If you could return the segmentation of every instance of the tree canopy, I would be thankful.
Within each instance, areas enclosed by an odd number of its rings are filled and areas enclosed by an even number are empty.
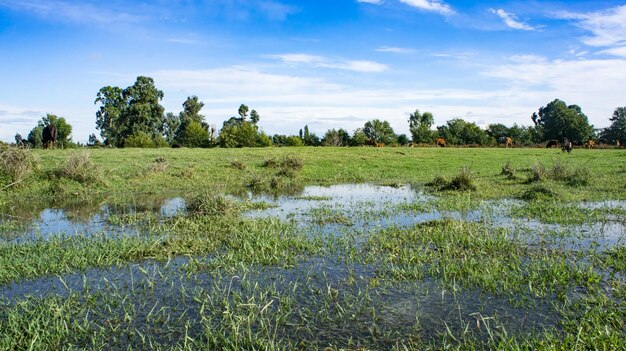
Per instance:
[[[133,135],[146,134],[155,140],[160,139],[165,130],[164,121],[164,109],[159,102],[163,99],[164,93],[155,87],[153,79],[149,77],[139,76],[133,85],[123,89],[109,86],[101,88],[94,103],[101,105],[96,114],[96,126],[107,145],[109,144],[119,147],[125,146],[126,139]]]
[[[446,125],[440,126],[438,128],[438,132],[441,137],[446,139],[446,143],[457,145],[469,144],[486,145],[489,141],[487,134],[479,126],[474,123],[465,121],[465,120],[458,118],[447,121]]]
[[[365,123],[363,130],[363,132],[369,141],[375,143],[393,144],[396,140],[396,136],[394,130],[390,125],[388,121],[382,121],[378,119],[374,119]]]
[[[615,110],[610,120],[612,124],[602,132],[602,137],[606,142],[613,143],[619,141],[621,145],[626,145],[626,107],[619,107],[615,109]]]
[[[582,111],[578,105],[568,105],[563,101],[556,99],[547,105],[539,109],[538,113],[534,112],[531,118],[534,123],[540,130],[543,141],[550,140],[558,140],[562,141],[566,138],[571,141],[583,142],[593,137],[593,126],[589,124],[587,116]]]
[[[433,114],[429,112],[425,112],[422,114],[419,110],[415,110],[415,113],[410,114],[409,121],[409,129],[414,143],[431,143],[434,139],[434,133],[431,129],[434,122],[434,118]]]

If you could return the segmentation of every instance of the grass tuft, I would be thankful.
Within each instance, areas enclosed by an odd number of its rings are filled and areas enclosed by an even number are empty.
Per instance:
[[[39,160],[31,154],[30,150],[13,147],[8,147],[0,149],[0,177],[5,178],[9,184],[6,186],[15,186],[19,184],[36,170],[39,168]]]
[[[73,153],[68,159],[64,166],[57,171],[57,176],[65,178],[84,184],[90,184],[98,182],[101,180],[101,174],[98,168],[91,160],[88,152],[84,151],[81,152]]]
[[[438,176],[431,182],[425,185],[430,186],[440,191],[473,191],[477,189],[474,183],[474,177],[469,168],[463,167],[456,176],[449,180],[443,177]]]

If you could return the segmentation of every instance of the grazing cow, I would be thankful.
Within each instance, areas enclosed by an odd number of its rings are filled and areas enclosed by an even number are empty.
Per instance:
[[[618,140],[616,140],[616,146],[619,147],[620,147],[620,141]]]
[[[596,146],[596,142],[593,140],[589,140],[585,143],[585,147],[589,149],[597,147]]]
[[[57,128],[53,125],[47,125],[43,130],[42,137],[43,145],[45,149],[52,147],[53,149],[57,140]]]
[[[443,138],[437,138],[436,141],[436,145],[441,147],[445,147],[446,145],[446,140]]]
[[[567,139],[564,139],[564,141],[562,145],[562,152],[568,151],[566,152],[571,153],[572,149],[572,142]]]
[[[547,144],[546,148],[551,148],[558,147],[559,145],[558,141],[556,140],[550,140]]]
[[[375,147],[383,147],[386,145],[383,143],[375,143]]]
[[[512,148],[513,146],[513,142],[512,138],[508,137],[505,138],[505,143],[507,148],[510,147]]]

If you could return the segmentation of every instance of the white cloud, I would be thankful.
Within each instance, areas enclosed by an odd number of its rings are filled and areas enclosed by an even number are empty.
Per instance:
[[[104,6],[99,6],[85,2],[71,3],[66,1],[46,0],[1,0],[0,7],[6,7],[13,10],[28,12],[38,16],[55,20],[67,20],[78,23],[106,25],[118,23],[129,23],[138,22],[146,18],[140,15],[130,14],[122,8],[118,8],[111,4]]]
[[[296,65],[300,64],[307,65],[314,67],[323,68],[347,70],[351,71],[367,73],[381,72],[385,71],[389,68],[387,65],[367,60],[333,60],[322,56],[303,54],[284,54],[280,55],[270,55],[266,57],[280,60],[284,63],[291,65]]]
[[[382,0],[357,0],[357,2],[361,3],[365,3],[369,4],[378,5],[382,4]]]
[[[409,54],[414,53],[417,51],[416,50],[408,48],[382,46],[382,47],[375,49],[375,51],[380,52],[384,52],[402,54]]]
[[[508,13],[502,9],[489,9],[489,13],[490,12],[495,14],[502,19],[507,26],[514,29],[523,30],[533,30],[538,29],[523,22],[517,20],[517,15],[510,13]]]
[[[622,47],[617,47],[604,50],[603,50],[597,53],[601,54],[605,54],[609,55],[622,57],[626,58],[626,46],[620,46]]]
[[[400,2],[404,3],[410,6],[424,10],[431,11],[439,13],[443,15],[451,15],[455,13],[453,9],[449,5],[444,2],[437,0],[400,0]]]
[[[542,102],[542,106],[555,98],[559,98],[571,104],[580,105],[596,126],[605,126],[614,108],[623,104],[623,83],[626,79],[626,59],[595,59],[557,60],[551,61],[535,55],[511,57],[511,63],[489,68],[482,73],[487,77],[498,78],[509,84],[510,89],[536,90],[549,100]]]
[[[605,46],[622,45],[626,43],[626,5],[622,5],[602,11],[586,13],[572,13],[568,12],[558,14],[557,17],[574,20],[578,21],[577,25],[581,28],[592,33],[591,36],[582,37],[582,41],[589,46]]]

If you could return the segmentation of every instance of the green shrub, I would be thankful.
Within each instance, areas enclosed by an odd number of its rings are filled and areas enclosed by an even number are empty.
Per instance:
[[[528,201],[544,200],[553,198],[558,195],[552,190],[544,186],[536,186],[529,189],[519,196],[519,198]]]
[[[39,160],[28,149],[24,149],[13,147],[2,146],[0,150],[0,176],[6,179],[10,186],[15,186],[19,184],[36,170],[39,168]]]
[[[56,172],[58,176],[76,181],[85,184],[94,183],[101,180],[101,174],[99,169],[91,160],[88,152],[86,151],[72,153],[63,167]]]
[[[211,216],[236,216],[241,210],[241,205],[235,201],[220,195],[206,194],[201,194],[187,201],[187,209],[192,215]]]
[[[152,138],[148,133],[141,131],[137,131],[132,135],[125,139],[124,147],[149,148],[153,148],[156,146]]]

